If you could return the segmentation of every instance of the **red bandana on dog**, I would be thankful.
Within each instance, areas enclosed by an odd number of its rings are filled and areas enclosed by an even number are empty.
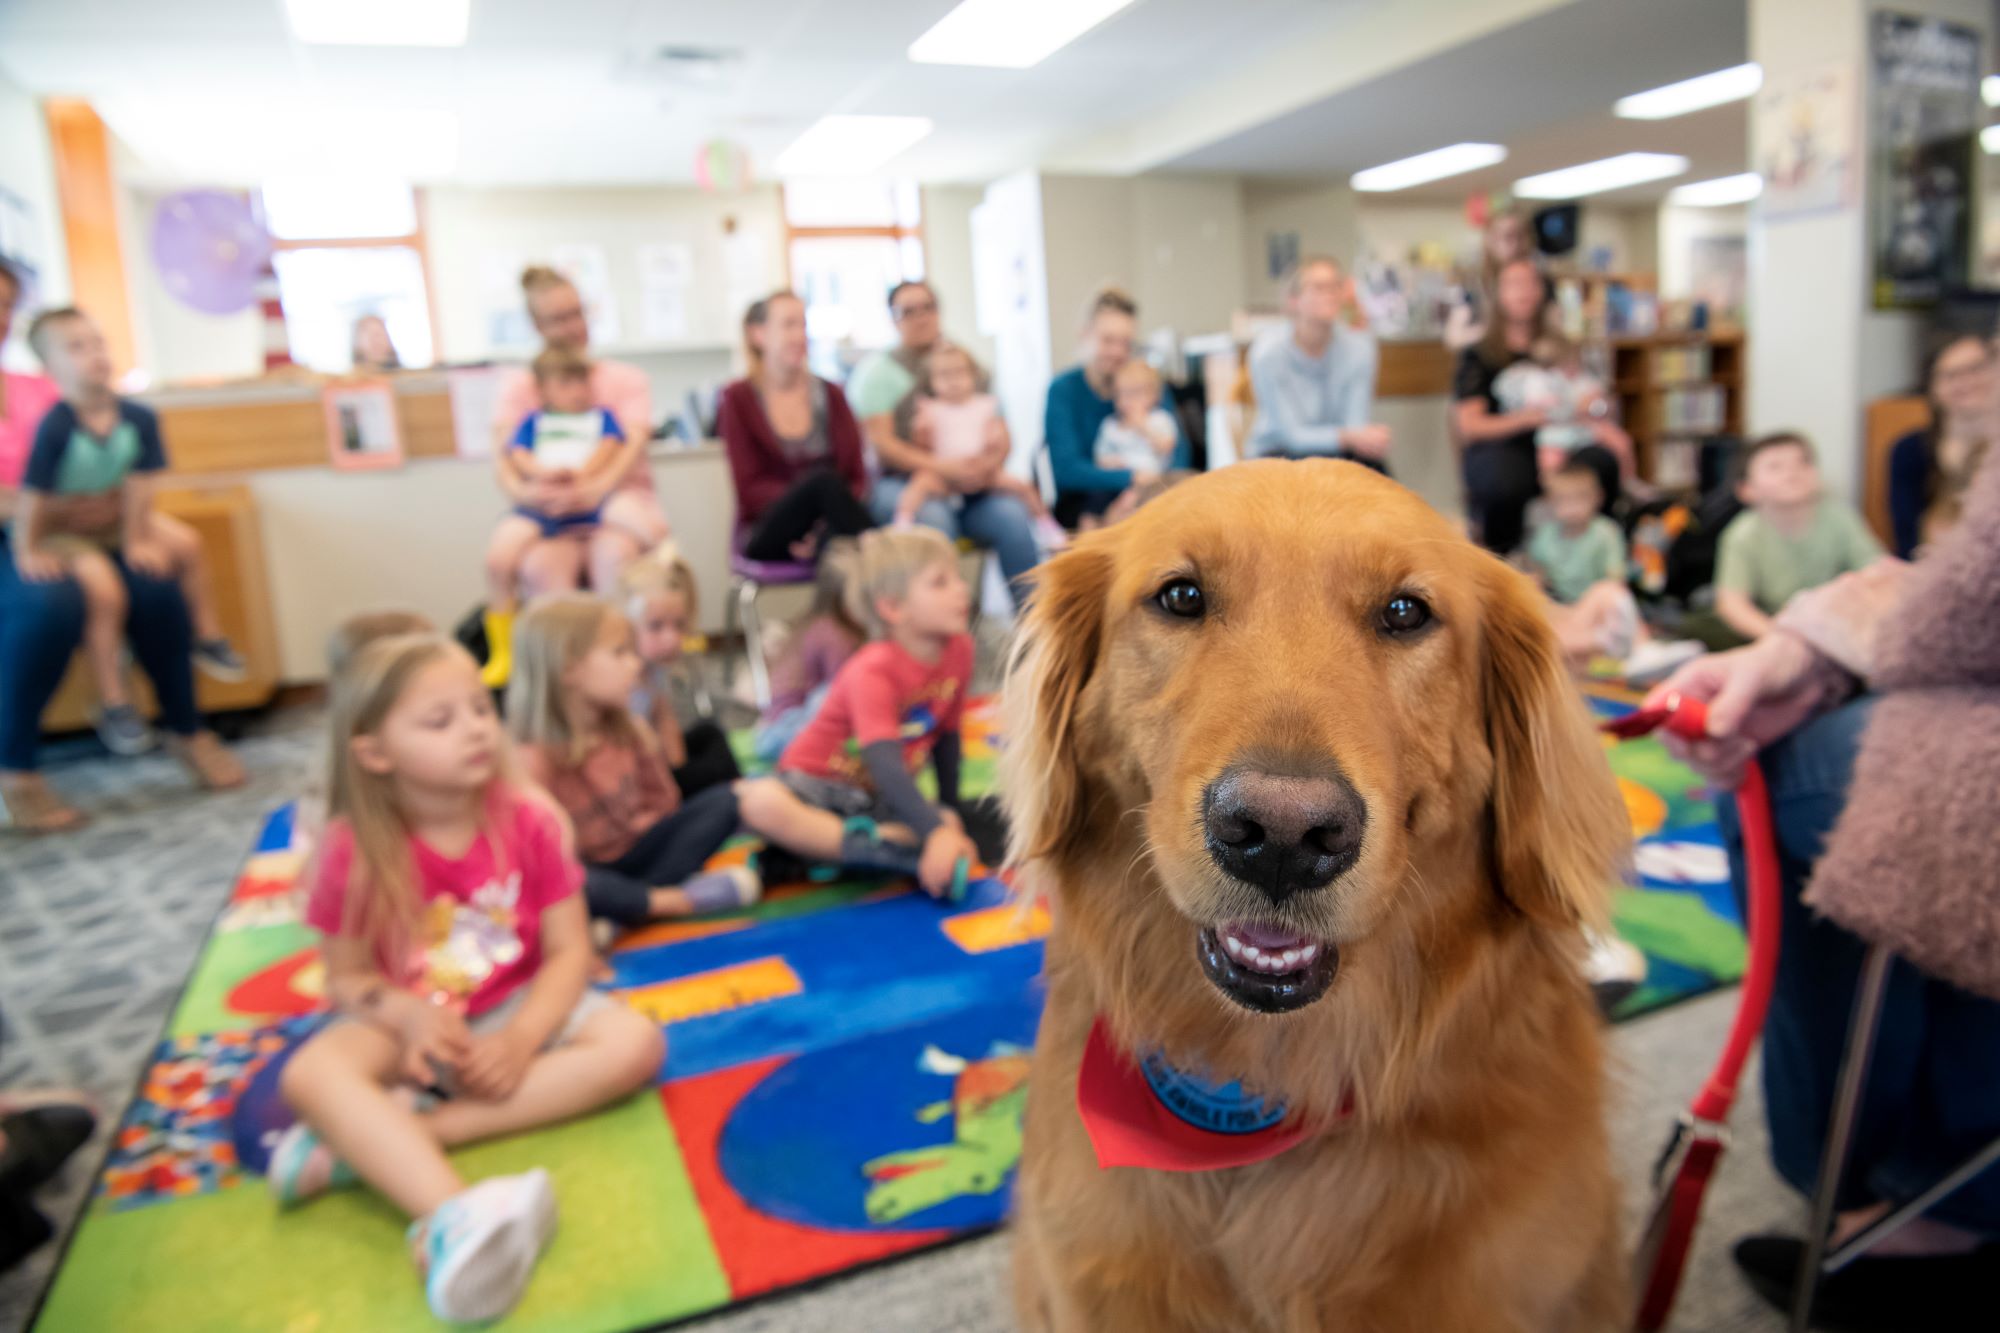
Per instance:
[[[1136,1167],[1174,1171],[1203,1171],[1246,1165],[1279,1155],[1299,1143],[1309,1133],[1304,1124],[1288,1116],[1283,1103],[1269,1103],[1245,1093],[1239,1083],[1215,1085],[1171,1066],[1156,1054],[1136,1058],[1116,1048],[1101,1018],[1093,1022],[1079,1072],[1077,1106],[1101,1168]]]

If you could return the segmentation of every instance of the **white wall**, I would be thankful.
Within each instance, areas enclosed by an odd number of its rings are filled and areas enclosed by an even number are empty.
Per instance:
[[[1045,175],[1040,178],[1050,347],[1056,369],[1071,364],[1088,302],[1098,289],[1110,283],[1138,295],[1135,289],[1133,195],[1129,178]],[[1141,330],[1151,327],[1147,311],[1141,309]]]
[[[689,187],[486,189],[445,187],[425,191],[426,241],[443,360],[525,360],[533,346],[495,342],[489,316],[519,301],[518,275],[525,262],[550,262],[558,245],[579,244],[602,248],[617,312],[616,333],[593,332],[593,351],[638,364],[652,380],[657,413],[678,408],[686,393],[732,374],[743,308],[784,283],[783,231],[777,189],[765,186],[740,195],[711,194]],[[641,320],[638,248],[649,243],[685,243],[693,254],[693,278],[687,297],[687,338],[670,342],[647,338]],[[732,218],[736,229],[732,241],[724,228]]]
[[[1324,181],[1265,179],[1245,179],[1242,188],[1243,223],[1241,228],[1242,282],[1247,304],[1255,308],[1274,309],[1279,305],[1275,277],[1268,269],[1268,240],[1273,235],[1295,231],[1299,235],[1300,255],[1327,254],[1349,263],[1360,248],[1361,236],[1356,197],[1346,185]]]
[[[1242,191],[1238,178],[1224,176],[1150,175],[1133,178],[1134,267],[1131,287],[1140,304],[1141,329],[1171,328],[1186,337],[1228,329],[1231,315],[1244,303],[1245,291],[1236,258],[1242,251],[1243,214]]]
[[[30,234],[22,248],[31,256],[36,268],[34,302],[41,306],[65,304],[70,296],[68,260],[47,129],[39,102],[24,90],[0,76],[0,165],[0,187],[23,200]],[[11,369],[33,369],[37,367],[24,341],[28,310],[24,308],[5,347],[0,349],[0,363]]]
[[[970,212],[982,202],[984,186],[947,185],[923,187],[921,204],[928,280],[940,303],[946,336],[968,348],[990,372],[995,360],[995,341],[977,328]]]
[[[1368,196],[1357,198],[1355,212],[1358,234],[1357,255],[1365,254],[1384,262],[1406,262],[1414,250],[1427,245],[1441,245],[1454,260],[1476,261],[1480,233],[1467,222],[1462,207],[1450,204],[1417,202],[1397,203],[1392,196]]]
[[[1658,212],[1659,290],[1661,297],[1668,300],[1688,299],[1693,296],[1693,249],[1696,241],[1713,237],[1745,237],[1749,223],[1748,207],[1742,205],[1713,208],[1693,208],[1663,205]]]
[[[1047,266],[1050,341],[1058,368],[1070,363],[1089,298],[1106,283],[1123,288],[1138,302],[1141,338],[1163,327],[1187,337],[1224,330],[1245,296],[1238,258],[1244,248],[1242,186],[1234,176],[1150,174],[1136,177],[1043,175],[1041,187]]]

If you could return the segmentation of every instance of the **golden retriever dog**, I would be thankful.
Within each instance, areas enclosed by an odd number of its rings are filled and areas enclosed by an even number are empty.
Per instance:
[[[1600,925],[1631,835],[1621,800],[1532,586],[1398,484],[1353,463],[1257,461],[1191,480],[1043,565],[1009,675],[1004,787],[1024,889],[1048,897],[1055,918],[1016,1199],[1016,1297],[1024,1328],[1062,1333],[1309,1333],[1599,1333],[1627,1319],[1627,1283],[1607,1141],[1601,1025],[1579,966],[1584,925]],[[1114,1044],[1281,1104],[1306,1137],[1267,1161],[1204,1172],[1099,1167],[1076,1105],[1086,1036],[1100,1020]]]

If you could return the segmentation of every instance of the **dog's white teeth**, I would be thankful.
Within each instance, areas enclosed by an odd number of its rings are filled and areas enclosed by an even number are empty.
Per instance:
[[[1245,944],[1241,948],[1241,954],[1244,960],[1254,965],[1261,965],[1264,960],[1263,954],[1254,946]]]
[[[1298,951],[1298,961],[1302,963],[1310,963],[1317,955],[1320,947],[1316,944],[1308,944]]]
[[[1300,958],[1300,950],[1288,949],[1282,953],[1282,961],[1285,968],[1289,969],[1296,966]]]
[[[1223,941],[1225,948],[1232,956],[1240,958],[1244,955],[1244,946],[1234,935],[1225,935]]]

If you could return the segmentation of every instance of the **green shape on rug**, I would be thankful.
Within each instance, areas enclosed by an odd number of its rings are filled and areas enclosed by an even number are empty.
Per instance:
[[[1614,894],[1613,917],[1618,934],[1649,954],[1726,982],[1742,977],[1746,961],[1746,936],[1739,926],[1716,915],[1697,893],[1651,888],[1640,890],[1624,888]]]
[[[436,1330],[403,1242],[405,1220],[370,1190],[341,1190],[281,1216],[259,1179],[234,1188],[114,1214],[98,1201],[85,1216],[37,1325],[45,1333],[182,1333],[188,1329],[299,1333],[339,1330]],[[561,1218],[555,1238],[505,1328],[575,1333],[620,1333],[716,1307],[730,1300],[730,1288],[706,1229],[658,1093],[648,1089],[609,1111],[556,1128],[468,1148],[453,1158],[468,1180],[545,1166],[553,1177]]]
[[[226,998],[237,985],[260,971],[318,943],[317,933],[299,922],[212,933],[171,1019],[166,1036],[175,1038],[248,1028],[270,1023],[276,1015],[242,1014],[229,1009]]]

